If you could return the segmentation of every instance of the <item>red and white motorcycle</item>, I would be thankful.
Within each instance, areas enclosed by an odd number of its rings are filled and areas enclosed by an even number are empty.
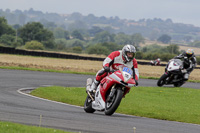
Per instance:
[[[86,91],[88,94],[84,104],[84,108],[85,112],[90,113],[92,113],[96,111],[104,111],[106,115],[112,115],[116,110],[120,104],[121,101],[124,96],[130,91],[131,87],[136,86],[136,83],[132,76],[133,72],[132,70],[127,67],[123,66],[120,66],[118,70],[112,73],[110,73],[104,78],[101,81],[93,95],[92,95],[89,93],[87,88],[86,87]],[[92,84],[92,79],[90,78],[88,79],[87,80],[87,84]]]

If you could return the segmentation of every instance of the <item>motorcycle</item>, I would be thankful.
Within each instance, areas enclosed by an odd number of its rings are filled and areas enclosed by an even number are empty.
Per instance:
[[[168,63],[168,64],[165,69],[165,73],[161,76],[157,83],[158,86],[168,85],[172,84],[175,86],[173,87],[178,87],[182,86],[185,82],[184,78],[187,78],[185,77],[189,75],[184,73],[187,73],[186,68],[185,70],[183,66],[184,64],[182,63],[184,62],[179,59],[171,59]]]
[[[108,73],[108,75],[102,79],[100,83],[94,93],[92,94],[87,90],[89,90],[88,87],[86,87],[87,97],[84,104],[84,108],[85,112],[90,113],[92,113],[96,111],[104,111],[105,115],[112,115],[116,110],[120,104],[121,101],[124,96],[130,91],[131,87],[136,86],[136,81],[132,78],[133,71],[127,67],[123,66],[119,66],[119,70]],[[92,84],[92,79],[90,78],[88,79],[87,80],[87,84]]]
[[[160,62],[156,60],[155,61],[151,60],[150,63],[151,66],[159,66],[160,64]]]

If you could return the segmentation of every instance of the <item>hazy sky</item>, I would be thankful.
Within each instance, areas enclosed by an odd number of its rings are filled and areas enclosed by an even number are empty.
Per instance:
[[[151,18],[149,19],[158,18],[165,19],[169,18],[173,20],[173,22],[179,22],[187,24],[192,24],[200,27],[200,0],[0,0],[0,9],[6,10],[7,8],[12,10],[19,9],[23,11],[31,8],[44,12],[54,13],[69,14],[75,12],[79,12],[84,15],[87,15],[91,13],[98,17],[101,16],[112,17],[117,16],[122,19],[130,19],[137,20],[145,18],[146,19]]]

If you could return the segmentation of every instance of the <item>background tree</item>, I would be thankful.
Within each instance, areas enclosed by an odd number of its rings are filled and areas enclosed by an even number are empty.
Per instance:
[[[105,47],[111,52],[119,50],[121,50],[124,45],[119,45],[115,43],[111,42],[106,42],[102,43],[96,44],[103,47]]]
[[[53,22],[50,22],[46,21],[42,23],[44,26],[46,28],[50,30],[52,30],[58,26]]]
[[[70,39],[70,36],[69,32],[60,27],[56,28],[55,28],[53,32],[55,38],[65,38],[66,40]]]
[[[157,41],[161,41],[160,42],[168,44],[171,40],[171,37],[169,35],[165,34],[164,34],[158,38]]]
[[[8,46],[12,46],[12,45],[15,41],[15,36],[10,35],[6,34],[3,34],[0,38],[0,43],[4,44]]]
[[[43,50],[44,49],[44,45],[41,43],[37,41],[33,40],[34,41],[26,42],[26,43],[24,47],[27,49],[36,50]]]
[[[68,18],[70,20],[81,20],[83,18],[82,14],[78,13],[79,12],[75,12],[71,14]]]
[[[132,41],[130,41],[130,36],[123,33],[119,33],[117,34],[116,35],[114,38],[115,42],[116,43],[120,45],[123,45],[128,44]]]
[[[110,33],[114,33],[115,30],[110,26],[107,26],[103,28],[103,30],[108,31]]]
[[[14,47],[21,46],[23,44],[23,40],[21,38],[17,38],[17,39],[16,41],[16,37],[12,35],[4,34],[0,37],[0,43],[5,45],[8,46]]]
[[[21,26],[22,25],[16,24],[12,26],[15,30],[18,30]]]
[[[78,30],[74,30],[71,34],[71,36],[75,39],[84,40],[83,36],[82,35]]]
[[[53,48],[54,46],[53,41],[54,43],[54,37],[52,32],[44,28],[42,24],[38,22],[31,22],[33,23],[28,23],[19,29],[19,33],[21,38],[23,39],[24,43],[29,42],[27,41],[37,40],[39,42],[43,43],[46,48]]]
[[[75,47],[80,46],[78,47],[85,48],[83,47],[87,44],[85,42],[78,39],[71,39],[73,40],[68,40],[67,42],[70,47]]]
[[[106,56],[111,52],[105,47],[104,47],[97,45],[92,45],[94,46],[90,46],[87,50],[87,53],[90,54],[95,54],[102,55],[106,55]]]
[[[179,50],[179,46],[177,45],[172,45],[174,44],[167,46],[167,49],[169,53],[174,54],[179,54],[180,53]]]
[[[72,51],[73,49],[73,52],[77,53],[81,53],[82,52],[82,48],[79,46],[75,46],[77,47],[73,47]]]
[[[148,53],[156,53],[161,54],[165,53],[174,54],[179,54],[180,53],[179,50],[179,46],[177,45],[171,44],[173,45],[166,46],[162,46],[155,44],[151,45],[149,45],[144,47],[140,49],[141,52]]]
[[[64,31],[64,38],[67,40],[71,39],[70,38],[70,33],[68,31]]]
[[[62,50],[62,51],[67,49],[65,48],[67,48],[71,47],[68,45],[68,41],[66,39],[62,38],[60,39],[55,39],[55,49],[58,50]]]
[[[101,28],[97,26],[93,26],[92,28],[88,30],[90,36],[94,36],[98,33],[103,31],[103,29],[101,29]]]
[[[152,41],[156,40],[159,36],[159,31],[154,29],[154,30],[151,31],[149,35],[149,39]]]
[[[99,43],[109,42],[113,42],[114,40],[114,36],[112,36],[109,32],[105,31],[103,31],[101,32],[96,34],[94,38],[93,39],[94,42]]]
[[[18,18],[20,20],[18,20],[20,25],[24,25],[26,20],[26,16],[25,15],[21,13]]]
[[[7,24],[7,20],[3,17],[0,17],[0,36],[4,34],[12,35],[15,36],[16,32],[15,31],[12,27]]]
[[[139,47],[140,42],[141,43],[144,43],[144,39],[145,40],[143,36],[139,33],[136,33],[130,36],[130,38],[131,44],[137,47]]]
[[[71,31],[78,29],[80,30],[81,29],[88,29],[87,24],[85,22],[81,21],[80,22],[79,20],[74,22],[70,24],[69,23],[68,30]]]

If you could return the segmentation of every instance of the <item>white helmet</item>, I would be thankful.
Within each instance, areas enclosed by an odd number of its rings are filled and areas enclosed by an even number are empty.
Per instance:
[[[125,45],[122,49],[122,55],[125,61],[125,62],[129,62],[133,60],[135,58],[136,50],[134,46],[129,44]],[[132,57],[128,57],[127,55],[128,51],[129,53],[133,53],[133,56]]]

